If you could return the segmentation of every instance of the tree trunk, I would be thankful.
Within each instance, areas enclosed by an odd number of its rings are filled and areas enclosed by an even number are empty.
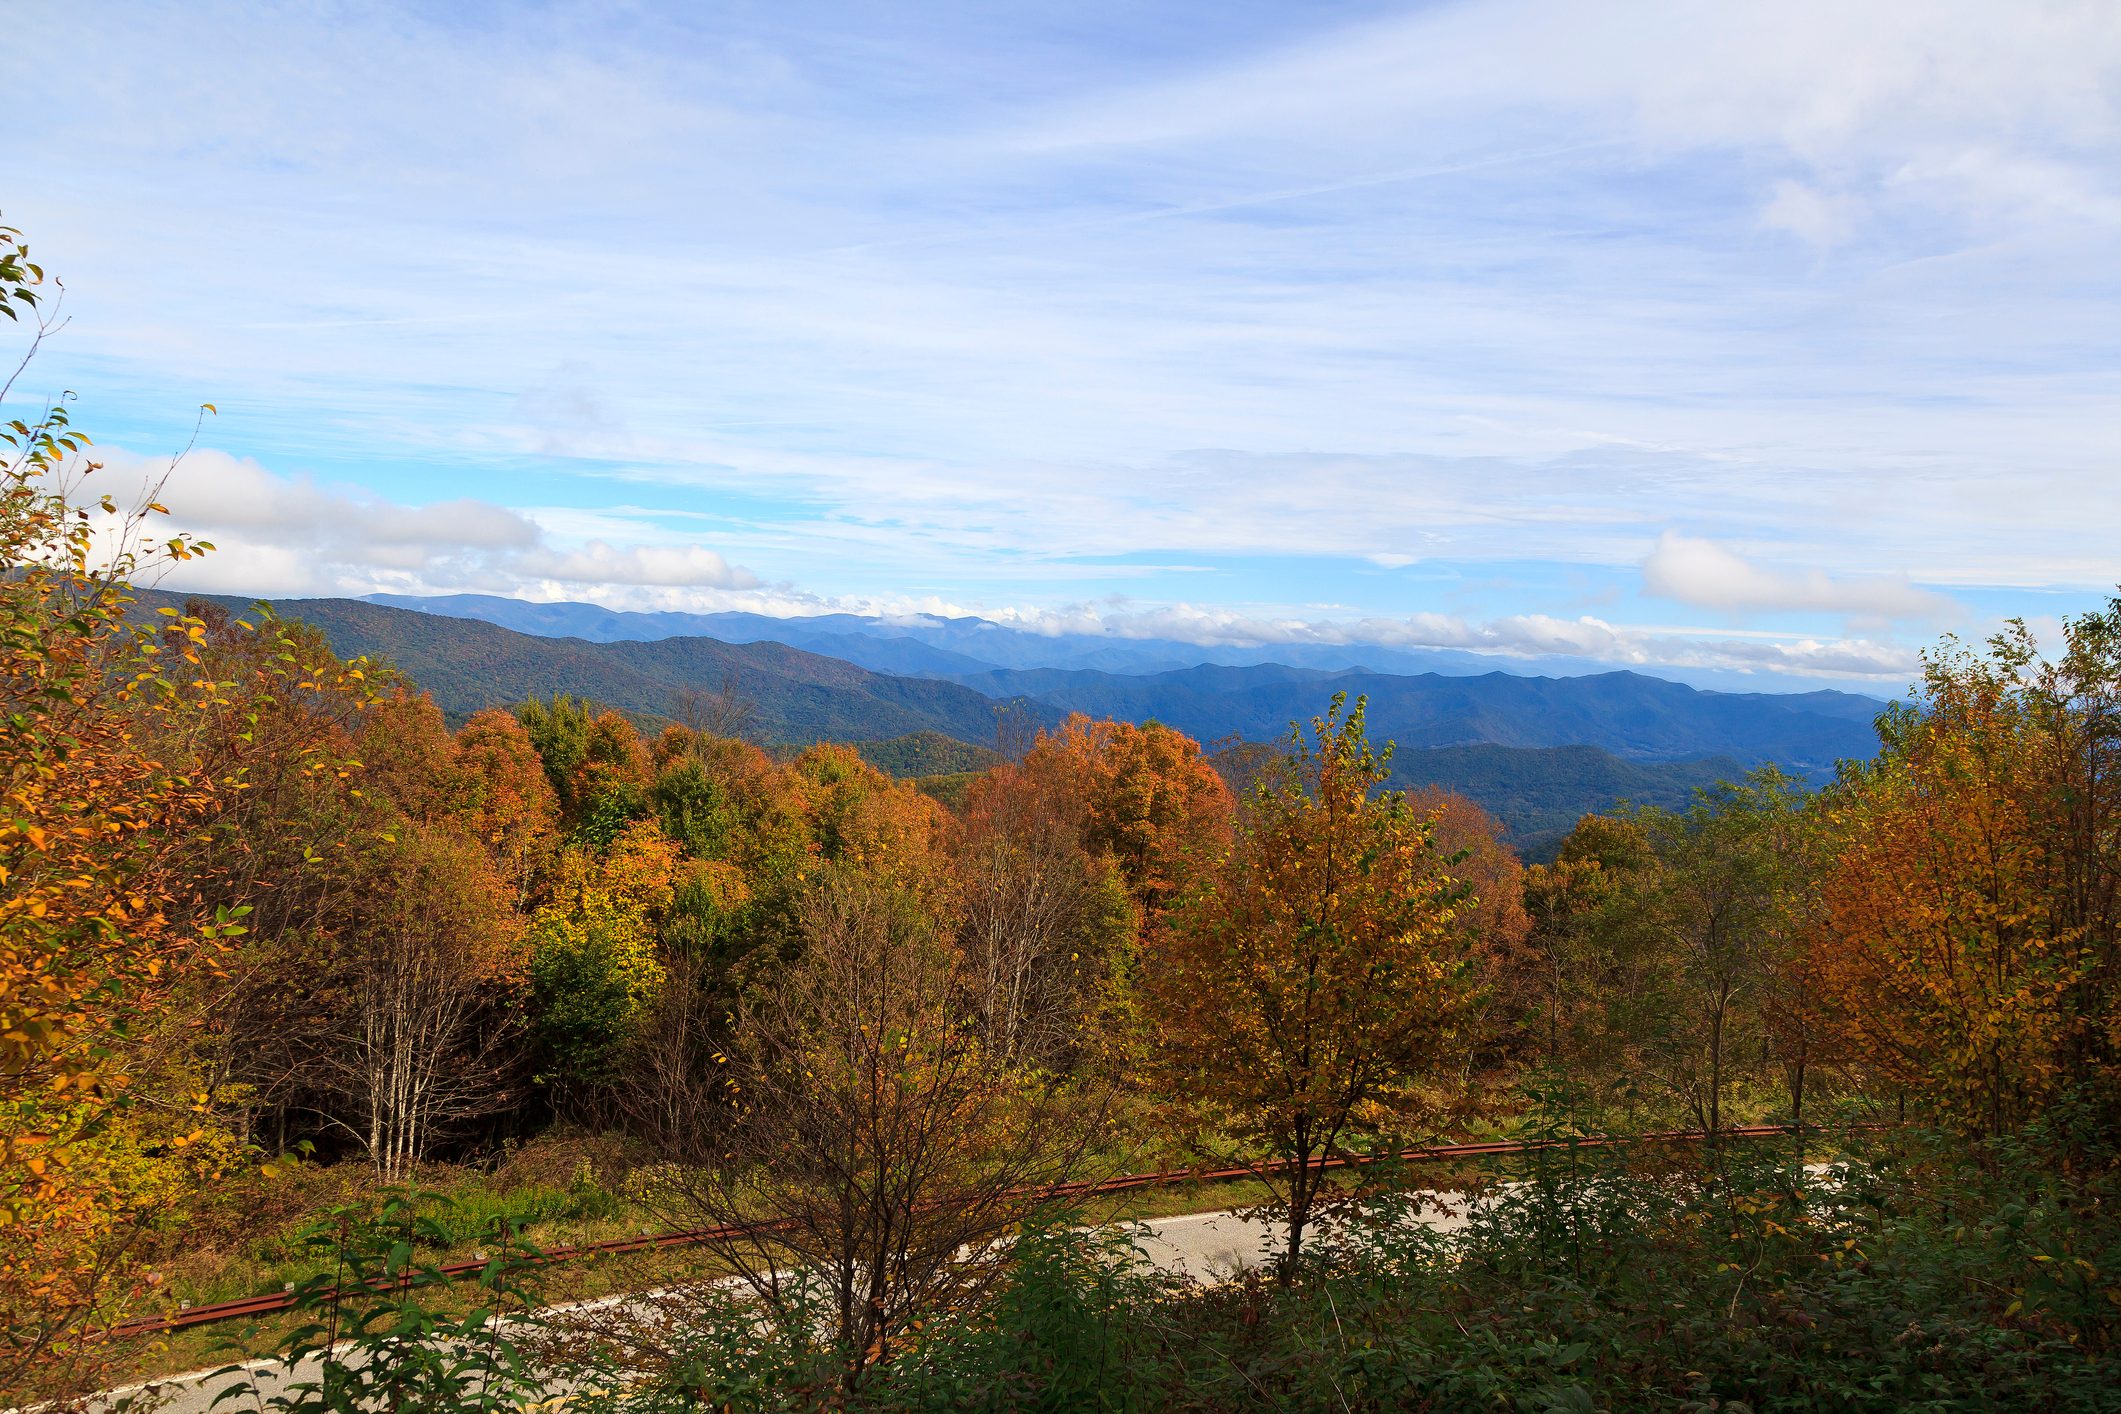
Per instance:
[[[1292,1201],[1290,1206],[1288,1240],[1277,1278],[1280,1285],[1287,1287],[1293,1283],[1301,1256],[1303,1236],[1307,1225],[1311,1202],[1311,1193],[1300,1184],[1297,1189],[1292,1189]]]
[[[1712,1017],[1710,1036],[1710,1076],[1706,1126],[1709,1142],[1714,1143],[1721,1127],[1720,1103],[1722,1086],[1724,1035],[1727,1006],[1719,1003]]]

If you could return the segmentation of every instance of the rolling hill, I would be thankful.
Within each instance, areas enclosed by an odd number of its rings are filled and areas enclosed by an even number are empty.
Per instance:
[[[432,694],[450,718],[459,722],[479,709],[557,693],[582,695],[650,722],[670,716],[678,689],[735,686],[754,709],[752,735],[767,743],[855,742],[884,770],[961,785],[967,773],[991,763],[1000,713],[1042,726],[1074,711],[1135,721],[1160,720],[1207,742],[1228,736],[1271,741],[1323,709],[1333,692],[1368,695],[1371,735],[1398,743],[1395,776],[1401,785],[1439,785],[1467,794],[1504,822],[1523,851],[1540,854],[1582,814],[1627,801],[1683,806],[1691,790],[1767,761],[1818,780],[1840,759],[1874,751],[1874,700],[1836,691],[1784,695],[1717,693],[1627,672],[1567,678],[1407,675],[1269,664],[1209,665],[1135,676],[1085,669],[980,670],[956,681],[875,671],[845,660],[774,642],[734,643],[696,636],[596,641],[518,632],[478,619],[392,608],[366,600],[320,599],[281,601],[276,611],[319,626],[341,654],[386,658]],[[179,596],[149,592],[144,605],[180,602]],[[239,612],[251,601],[203,595]]]
[[[1694,789],[1743,776],[1745,764],[1727,756],[1668,762],[1631,762],[1589,745],[1542,748],[1476,745],[1400,752],[1393,761],[1393,784],[1403,788],[1437,786],[1474,800],[1507,827],[1512,844],[1528,859],[1549,859],[1560,840],[1583,814],[1608,811],[1621,802],[1681,810],[1690,803]]]
[[[767,742],[869,741],[929,732],[972,744],[995,740],[997,712],[1008,704],[948,681],[874,673],[851,663],[772,643],[731,644],[701,637],[603,643],[522,634],[477,620],[422,614],[347,598],[278,601],[275,612],[319,627],[342,656],[365,655],[387,659],[430,693],[449,718],[460,722],[481,708],[563,693],[582,696],[643,718],[668,718],[674,692],[685,687],[717,689],[732,681],[754,710],[756,735]],[[181,603],[186,596],[142,593],[143,606]],[[229,596],[199,596],[240,612],[254,602]],[[1053,720],[1054,713],[1031,706],[1033,720]]]

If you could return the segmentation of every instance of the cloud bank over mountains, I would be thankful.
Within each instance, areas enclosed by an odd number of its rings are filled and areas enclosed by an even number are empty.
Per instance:
[[[205,449],[166,463],[105,451],[101,473],[132,503],[152,485],[172,508],[172,526],[215,544],[214,554],[174,572],[165,588],[288,597],[484,592],[547,600],[581,600],[618,608],[737,609],[786,616],[855,612],[882,618],[911,615],[976,616],[1032,633],[1168,640],[1207,646],[1332,645],[1462,649],[1525,662],[1559,655],[1630,666],[1780,671],[1809,677],[1905,678],[1917,661],[1906,649],[1861,640],[1640,630],[1589,616],[1509,615],[1483,621],[1432,612],[1351,618],[1268,617],[1188,602],[1139,607],[1118,599],[1052,607],[966,605],[935,598],[829,599],[786,585],[765,585],[754,572],[696,544],[560,541],[531,514],[471,498],[411,505],[389,502],[362,488],[326,485],[311,477],[280,477],[247,460]],[[1700,607],[1752,611],[1798,606],[1876,617],[1935,617],[1950,601],[1903,584],[1853,582],[1769,572],[1710,542],[1666,534],[1643,568],[1649,591]]]
[[[2121,396],[2121,10],[2086,0],[1629,3],[1024,4],[997,11],[820,4],[352,8],[31,0],[31,23],[70,34],[75,100],[24,112],[21,141],[68,157],[67,182],[30,187],[6,212],[68,282],[72,324],[20,392],[75,388],[102,444],[134,451],[181,443],[197,402],[222,408],[179,488],[224,552],[197,572],[236,592],[484,591],[645,607],[898,611],[929,604],[1006,621],[1268,642],[1357,634],[1520,656],[1593,653],[1646,667],[1712,661],[1769,674],[1903,676],[1935,633],[2091,607],[2113,584],[2121,511],[2113,437]]]

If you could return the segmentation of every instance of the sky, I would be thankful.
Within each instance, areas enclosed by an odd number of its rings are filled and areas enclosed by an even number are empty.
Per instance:
[[[0,213],[64,285],[67,320],[14,387],[17,405],[71,391],[113,484],[166,476],[174,517],[218,546],[171,585],[262,595],[481,592],[642,608],[971,613],[1036,629],[1233,642],[1348,641],[1490,650],[1534,672],[1541,654],[1754,674],[1763,686],[1904,686],[1939,635],[1983,636],[2011,615],[2044,627],[2105,602],[2121,568],[2121,6],[2102,0],[1635,3],[1108,2],[303,5],[27,1],[11,10],[45,77],[11,111],[18,158]]]

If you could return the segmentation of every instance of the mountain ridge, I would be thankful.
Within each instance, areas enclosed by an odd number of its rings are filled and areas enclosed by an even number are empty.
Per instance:
[[[559,693],[581,696],[646,720],[670,720],[674,695],[683,688],[716,690],[731,682],[755,712],[759,735],[770,742],[806,745],[816,740],[868,741],[935,732],[976,745],[995,738],[998,712],[1017,709],[1042,726],[1058,718],[1048,709],[992,698],[950,681],[879,674],[849,662],[776,643],[731,644],[704,638],[599,643],[518,633],[480,620],[423,614],[352,599],[251,600],[233,596],[140,592],[144,608],[202,598],[239,613],[262,601],[283,617],[308,623],[322,631],[339,655],[383,657],[432,695],[449,719],[460,722],[481,709]]]
[[[1254,668],[1207,665],[1159,674],[1124,676],[1081,670],[998,671],[965,680],[986,693],[1026,697],[1058,710],[1141,720],[1152,716],[1205,741],[1232,735],[1251,740],[1275,739],[1319,712],[1331,692],[1366,697],[1373,736],[1392,738],[1406,751],[1478,744],[1541,748],[1589,744],[1631,761],[1670,761],[1724,754],[1749,765],[1773,760],[1795,773],[1823,779],[1841,758],[1869,756],[1876,747],[1872,722],[1882,705],[1850,694],[1737,694],[1713,692],[1623,670],[1587,677],[1533,678],[1494,672],[1475,677],[1305,670],[1276,665]]]
[[[1683,805],[1692,790],[1769,761],[1817,782],[1843,757],[1868,757],[1876,748],[1869,721],[1879,704],[1848,693],[1730,695],[1627,672],[1575,677],[1404,675],[1274,664],[1208,664],[1133,676],[1086,668],[989,669],[960,681],[877,672],[853,662],[774,642],[733,643],[698,636],[606,642],[526,634],[476,619],[393,608],[361,599],[273,600],[275,612],[316,625],[342,655],[386,658],[429,693],[454,722],[482,709],[562,692],[594,699],[651,725],[674,716],[678,690],[735,688],[753,706],[753,736],[796,747],[820,740],[860,743],[896,772],[949,774],[989,759],[1006,714],[1012,731],[1051,725],[1073,710],[1139,722],[1157,719],[1208,744],[1225,737],[1272,741],[1322,711],[1333,692],[1367,696],[1371,736],[1396,742],[1395,779],[1402,785],[1442,785],[1468,795],[1503,820],[1522,849],[1537,854],[1580,815],[1628,798],[1644,804]],[[200,597],[241,613],[255,602],[233,596],[188,596],[146,590],[143,608]]]
[[[1316,643],[1202,644],[1154,637],[1037,631],[969,615],[910,614],[887,617],[835,612],[812,616],[779,617],[743,611],[691,612],[619,610],[571,601],[531,601],[479,594],[420,596],[381,593],[367,596],[365,601],[446,616],[479,618],[522,632],[610,641],[703,635],[733,642],[772,640],[854,661],[875,671],[950,677],[999,668],[1093,670],[1130,674],[1153,673],[1206,664],[1249,666],[1276,663],[1334,671],[1358,669],[1397,675],[1433,672],[1452,677],[1512,671],[1518,659],[1457,649],[1409,649],[1364,642]],[[1628,665],[1554,654],[1515,668],[1513,675],[1566,677],[1595,675]],[[1718,691],[1758,691],[1762,678],[1730,671],[1676,668],[1661,674],[1668,680]]]

